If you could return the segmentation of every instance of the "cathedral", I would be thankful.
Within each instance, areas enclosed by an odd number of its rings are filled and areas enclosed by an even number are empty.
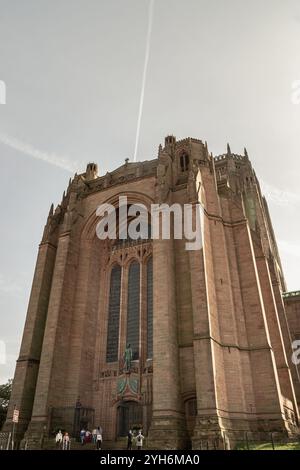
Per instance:
[[[89,163],[85,172],[72,177],[58,207],[51,206],[39,248],[21,347],[16,366],[11,401],[3,432],[11,431],[14,406],[21,412],[15,438],[21,448],[25,441],[29,448],[39,448],[55,430],[62,429],[77,438],[81,428],[90,429],[101,425],[108,448],[116,448],[130,429],[142,429],[149,449],[232,449],[246,434],[258,440],[270,432],[279,437],[292,438],[299,435],[300,384],[298,366],[292,362],[293,341],[300,338],[300,292],[288,293],[267,204],[246,150],[240,155],[233,153],[228,144],[226,153],[215,157],[209,153],[207,143],[192,137],[177,141],[174,136],[167,136],[154,160],[133,163],[128,160],[116,170],[102,175],[96,163]],[[119,196],[127,196],[128,206],[142,204],[150,210],[152,204],[201,205],[203,212],[201,249],[186,251],[185,240],[174,237],[174,220],[169,239],[151,237],[151,221],[149,217],[149,236],[100,239],[96,233],[99,204],[111,204],[118,212]]]

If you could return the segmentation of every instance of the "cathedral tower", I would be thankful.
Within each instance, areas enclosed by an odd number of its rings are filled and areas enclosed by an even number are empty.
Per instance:
[[[29,448],[41,447],[41,435],[45,441],[54,429],[62,428],[77,436],[81,426],[91,427],[101,424],[110,448],[118,444],[118,439],[127,434],[129,427],[144,428],[149,448],[178,449],[191,446],[195,449],[231,448],[247,433],[258,439],[271,430],[281,436],[296,436],[299,431],[299,374],[292,360],[291,331],[283,296],[286,286],[268,208],[246,150],[243,155],[233,154],[228,144],[226,153],[213,158],[206,143],[192,138],[177,141],[174,136],[167,136],[155,160],[136,163],[127,162],[112,172],[99,176],[97,165],[89,163],[85,173],[74,176],[56,209],[51,207],[40,245],[19,358],[17,362],[11,401],[4,431],[10,431],[14,404],[20,411],[20,423],[17,430],[18,441],[27,441]],[[173,219],[170,239],[151,238],[151,218],[149,214],[149,233],[137,240],[120,236],[122,232],[120,196],[126,196],[128,205],[143,204],[150,214],[153,204],[191,206],[194,212],[199,204],[202,209],[202,247],[197,250],[186,250],[186,241],[175,236]],[[116,207],[118,239],[99,240],[96,232],[98,221],[97,208],[104,203]]]

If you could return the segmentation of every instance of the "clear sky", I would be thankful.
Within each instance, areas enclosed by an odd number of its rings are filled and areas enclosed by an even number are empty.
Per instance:
[[[0,364],[0,383],[12,376],[19,349],[39,242],[51,202],[58,203],[72,173],[84,170],[88,161],[96,161],[102,174],[122,164],[126,157],[133,157],[145,57],[149,0],[0,0],[0,79],[6,83],[6,105],[0,104],[0,169],[1,173],[0,276],[0,348],[5,342],[7,354],[6,364]],[[300,1],[294,0],[155,0],[139,145],[137,159],[156,158],[158,145],[170,132],[179,139],[190,136],[208,141],[209,149],[216,155],[224,152],[229,141],[233,152],[240,153],[245,146],[267,196],[282,259],[289,290],[300,289],[300,217],[299,163],[300,147],[300,105],[293,104],[291,98],[293,81],[300,80]]]

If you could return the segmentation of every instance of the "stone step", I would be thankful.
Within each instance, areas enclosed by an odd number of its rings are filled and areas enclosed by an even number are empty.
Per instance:
[[[127,438],[122,438],[124,439],[119,439],[115,441],[103,441],[102,446],[102,450],[125,450],[127,447]],[[71,450],[96,450],[96,445],[93,443],[87,443],[83,445],[79,442],[73,438],[71,438]],[[54,438],[48,438],[44,440],[43,449],[48,450],[57,450],[56,444]]]

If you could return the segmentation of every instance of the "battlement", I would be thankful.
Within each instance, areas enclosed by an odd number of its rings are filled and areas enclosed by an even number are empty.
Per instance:
[[[215,157],[214,156],[214,161],[217,162],[228,160],[230,158],[234,159],[232,160],[242,161],[246,161],[248,157],[236,154],[229,154],[231,155],[225,154],[223,154]]]
[[[283,298],[286,299],[290,299],[296,297],[300,297],[300,291],[293,291],[291,292],[284,292],[282,295]]]
[[[165,146],[172,144],[181,144],[190,143],[190,142],[199,144],[204,145],[202,140],[190,137],[187,137],[183,139],[177,141],[175,136],[171,135],[165,137]]]
[[[201,144],[203,145],[203,141],[202,140],[190,137],[187,137],[187,138],[179,140],[178,142],[177,140],[177,143],[181,143],[190,142]]]
[[[231,152],[231,149],[229,144],[227,144],[227,152],[223,154],[214,157],[215,164],[216,163],[223,162],[230,159],[233,160],[240,162],[247,162],[249,161],[248,154],[246,148],[244,148],[244,155],[236,154]]]
[[[117,168],[112,172],[108,172],[104,175],[88,180],[85,179],[85,174],[79,175],[79,182],[81,183],[80,190],[80,197],[85,197],[91,194],[113,186],[130,182],[137,179],[153,176],[156,176],[157,164],[157,159],[142,161],[144,162],[129,162],[127,158],[124,164]]]

